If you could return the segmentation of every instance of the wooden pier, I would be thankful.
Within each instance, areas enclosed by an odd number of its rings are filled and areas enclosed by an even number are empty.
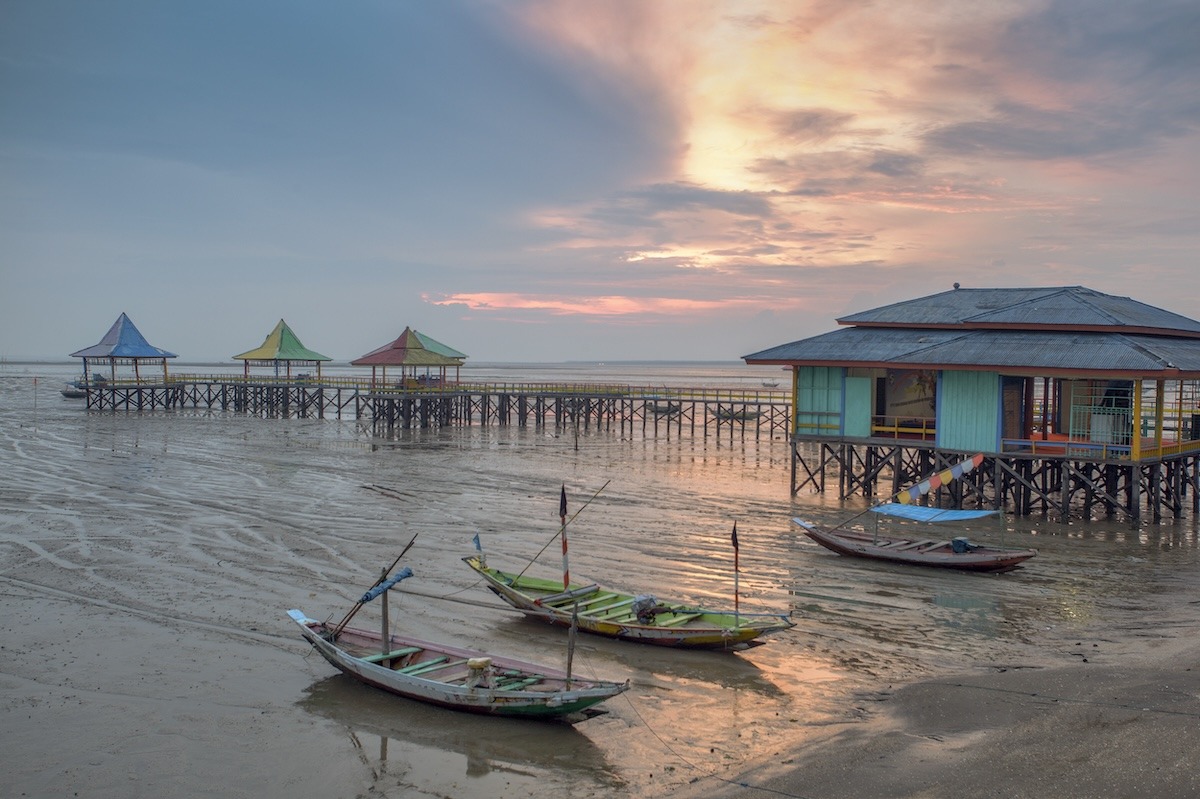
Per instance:
[[[791,401],[788,391],[653,387],[618,384],[452,384],[429,386],[416,383],[386,387],[355,379],[276,379],[177,375],[157,382],[142,380],[114,381],[88,388],[87,407],[91,410],[136,411],[199,409],[246,414],[268,418],[328,418],[361,420],[381,434],[399,430],[482,425],[613,430],[650,436],[719,436],[787,439],[790,431]]]
[[[1136,523],[1145,511],[1154,521],[1183,518],[1189,506],[1193,519],[1200,515],[1200,455],[1194,447],[1172,446],[1145,453],[1137,460],[1094,449],[1014,451],[987,455],[982,467],[934,492],[929,501],[938,506],[1005,509],[1019,516],[1041,515],[1065,522],[1073,518],[1123,518]],[[823,494],[835,478],[839,499],[858,495],[880,501],[976,453],[945,451],[925,442],[825,441],[794,439],[791,478],[794,494],[807,489]]]

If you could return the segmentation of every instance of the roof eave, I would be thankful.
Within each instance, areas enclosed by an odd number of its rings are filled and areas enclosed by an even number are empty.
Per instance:
[[[1133,326],[1077,325],[993,323],[949,324],[944,323],[866,322],[851,323],[839,320],[838,324],[848,327],[901,329],[958,330],[965,332],[980,330],[998,330],[1028,332],[1104,333],[1109,334],[1116,333],[1126,335],[1143,335],[1191,339],[1200,339],[1200,332],[1155,327]]]

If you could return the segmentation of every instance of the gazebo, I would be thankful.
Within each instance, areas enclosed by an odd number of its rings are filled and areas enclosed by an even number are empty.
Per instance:
[[[372,366],[372,387],[376,384],[376,370],[380,370],[379,382],[387,383],[386,367],[401,367],[400,385],[408,378],[426,384],[445,384],[447,377],[447,369],[453,366],[455,370],[455,382],[458,381],[460,369],[467,356],[407,326],[397,339],[351,362],[352,366]],[[431,372],[438,369],[438,377],[434,379]],[[417,376],[424,369],[423,376]]]
[[[275,377],[280,377],[280,364],[284,365],[284,377],[291,378],[292,364],[316,368],[316,377],[320,377],[321,362],[333,360],[326,356],[306,348],[282,318],[259,347],[253,350],[232,357],[236,360],[242,360],[244,364],[244,376],[249,377],[251,366],[269,366],[274,368]]]
[[[92,382],[89,376],[89,366],[94,367],[96,363],[107,363],[109,374],[107,378],[103,374],[95,373],[95,380],[100,381],[111,378],[114,382],[117,378],[116,369],[117,365],[132,365],[135,381],[141,381],[141,363],[148,362],[161,365],[163,382],[167,380],[167,359],[178,357],[173,353],[150,345],[126,314],[121,314],[98,344],[72,353],[71,357],[82,358],[84,383]]]

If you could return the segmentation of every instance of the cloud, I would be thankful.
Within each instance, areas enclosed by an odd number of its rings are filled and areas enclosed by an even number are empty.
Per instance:
[[[1200,9],[1189,0],[1097,4],[1088,0],[944,0],[897,4],[802,0],[611,0],[525,0],[296,7],[285,0],[156,5],[124,0],[95,5],[45,0],[6,8],[0,44],[0,343],[44,330],[47,352],[69,352],[91,342],[124,309],[149,329],[189,331],[168,349],[221,355],[244,350],[281,316],[303,328],[306,344],[358,355],[409,325],[454,327],[479,338],[478,357],[518,324],[538,327],[515,336],[532,354],[596,346],[595,325],[624,325],[631,338],[603,337],[604,346],[689,346],[701,330],[771,325],[770,335],[827,326],[858,302],[892,301],[951,286],[1078,283],[1126,295],[1131,263],[1143,270],[1144,301],[1182,303],[1200,293],[1195,185],[1200,179]]]
[[[574,297],[509,293],[477,293],[473,294],[457,294],[439,298],[426,298],[431,304],[463,306],[471,310],[499,311],[528,310],[543,312],[553,316],[601,317],[606,318],[638,315],[653,316],[675,316],[707,311],[731,304],[729,300],[721,301],[655,297],[636,297],[619,295],[581,296]]]

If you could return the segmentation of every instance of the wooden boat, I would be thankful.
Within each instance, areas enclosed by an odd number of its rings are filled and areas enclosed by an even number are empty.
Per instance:
[[[1035,549],[1012,549],[971,543],[966,538],[936,539],[903,537],[872,533],[868,531],[821,527],[795,517],[793,521],[815,542],[839,554],[900,563],[982,572],[1002,572],[1012,570],[1038,553]]]
[[[635,642],[682,648],[726,650],[742,650],[765,643],[759,637],[796,626],[785,616],[776,614],[750,614],[711,610],[675,602],[661,602],[651,595],[635,595],[603,588],[595,584],[570,584],[564,591],[563,582],[508,573],[487,566],[480,554],[462,559],[484,579],[488,588],[528,617],[569,628],[576,617],[579,631]]]
[[[385,603],[381,631],[373,632],[345,626],[363,604],[382,594],[386,603],[386,591],[413,573],[405,568],[394,578],[386,577],[389,570],[338,625],[311,619],[297,608],[287,613],[299,626],[302,634],[330,664],[352,678],[397,695],[445,707],[479,714],[565,721],[571,724],[602,712],[594,706],[629,689],[629,683],[577,678],[566,672],[515,659],[384,632],[388,623]]]
[[[713,409],[713,414],[718,420],[725,421],[741,421],[739,422],[751,421],[760,417],[763,413],[758,410],[751,410],[744,407],[739,409],[731,408],[724,408],[719,406]]]
[[[844,526],[849,520],[834,528],[821,527],[798,517],[793,519],[818,544],[844,555],[909,564],[981,572],[1004,572],[1015,568],[1038,553],[1036,549],[1017,549],[971,543],[965,536],[946,539],[888,535],[869,531],[848,529]],[[915,500],[960,478],[983,464],[984,457],[981,452],[896,494],[887,501],[873,506],[852,518],[871,512],[880,515],[897,517],[924,523],[940,523],[970,520],[999,514],[992,510],[963,510],[913,505]]]
[[[86,384],[80,380],[65,383],[61,391],[62,396],[68,398],[85,398],[87,394]]]

